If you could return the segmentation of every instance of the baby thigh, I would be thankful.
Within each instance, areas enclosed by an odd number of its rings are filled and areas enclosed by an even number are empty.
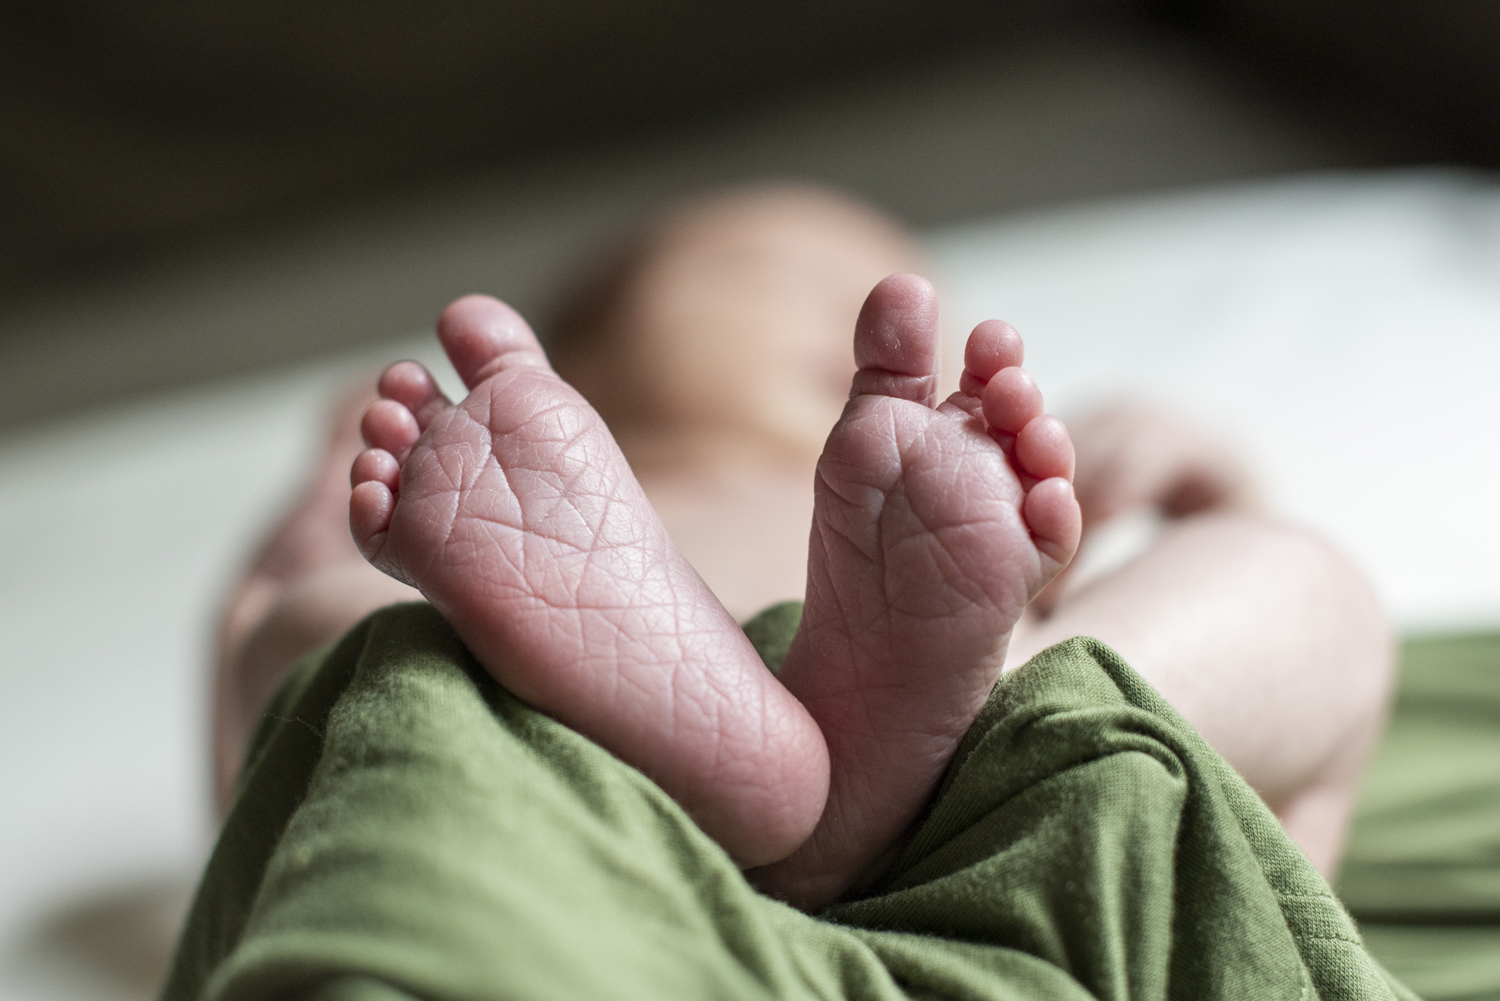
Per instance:
[[[1358,779],[1383,727],[1393,678],[1393,647],[1390,631],[1369,583],[1345,557],[1309,533],[1253,514],[1203,514],[1171,523],[1142,554],[1121,568],[1066,595],[1047,619],[1031,623],[1013,639],[1007,666],[1016,666],[1051,644],[1076,635],[1092,636],[1110,645],[1167,699],[1270,805],[1288,831],[1326,875],[1336,868],[1353,805]]]

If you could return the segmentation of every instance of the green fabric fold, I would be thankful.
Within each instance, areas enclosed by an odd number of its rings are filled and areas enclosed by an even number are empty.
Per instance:
[[[1245,783],[1113,651],[1088,638],[1057,645],[1002,680],[963,743],[936,797],[891,871],[864,895],[811,917],[758,894],[729,859],[646,777],[496,686],[429,606],[386,608],[298,669],[266,715],[226,826],[207,869],[163,996],[170,1001],[281,998],[355,999],[608,998],[1009,999],[1414,998],[1376,964],[1338,900]],[[775,620],[746,626],[770,665],[797,619],[784,605]]]
[[[1403,644],[1401,670],[1390,725],[1367,771],[1338,884],[1338,891],[1358,920],[1369,946],[1385,964],[1431,1001],[1500,1001],[1500,632],[1412,637]]]

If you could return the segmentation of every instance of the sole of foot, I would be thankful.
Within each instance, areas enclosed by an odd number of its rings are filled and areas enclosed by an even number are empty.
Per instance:
[[[589,737],[654,780],[742,865],[763,864],[786,856],[813,831],[826,800],[829,761],[819,729],[803,707],[770,675],[738,626],[673,545],[598,413],[552,371],[535,336],[519,315],[497,300],[472,295],[451,305],[438,323],[438,337],[470,394],[456,406],[442,396],[429,372],[413,362],[397,363],[380,378],[380,396],[362,420],[367,449],[353,462],[350,522],[357,546],[374,566],[415,587],[443,614],[486,670],[511,692]]]
[[[818,908],[877,876],[920,813],[1002,670],[1009,635],[1031,599],[1069,563],[1078,545],[1082,521],[1071,483],[1074,451],[1062,422],[1043,414],[1041,395],[1021,364],[1023,345],[1015,330],[996,320],[978,325],[968,339],[960,393],[937,403],[938,337],[936,296],[928,282],[910,275],[894,275],[878,284],[865,303],[855,333],[856,374],[850,399],[819,460],[804,614],[779,677],[815,717],[828,744],[832,771],[828,805],[812,838],[788,859],[751,875],[763,890],[804,908]]]

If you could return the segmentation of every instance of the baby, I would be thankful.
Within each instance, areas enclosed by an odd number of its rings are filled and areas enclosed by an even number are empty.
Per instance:
[[[771,894],[812,909],[875,877],[922,809],[1001,672],[1055,641],[1084,632],[1112,642],[1247,777],[1326,872],[1335,865],[1358,773],[1378,729],[1390,674],[1384,625],[1362,579],[1323,545],[1252,514],[1248,480],[1218,448],[1147,412],[1116,411],[1080,438],[1080,492],[1074,497],[1074,446],[1023,368],[1019,335],[993,320],[969,334],[957,393],[940,398],[937,301],[930,284],[900,270],[917,258],[909,239],[870,211],[813,191],[761,190],[697,204],[668,219],[578,298],[553,339],[556,371],[523,319],[497,300],[469,296],[442,314],[437,336],[470,393],[455,406],[422,367],[406,361],[386,370],[360,424],[366,448],[352,460],[353,494],[339,482],[355,444],[341,431],[317,482],[277,533],[229,606],[221,641],[217,746],[221,797],[233,782],[248,727],[290,660],[386,602],[425,595],[502,686],[591,738],[654,779]],[[1074,557],[1084,524],[1140,503],[1185,518],[1130,567],[1061,601],[1050,592],[1045,618],[1027,608]],[[806,594],[803,619],[778,678],[769,673],[735,622],[773,601]],[[360,554],[388,577],[377,575],[329,527],[344,506]]]

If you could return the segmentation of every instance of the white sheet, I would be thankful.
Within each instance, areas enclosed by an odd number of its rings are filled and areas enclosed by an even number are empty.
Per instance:
[[[1368,176],[1325,176],[1107,205],[957,227],[932,236],[953,338],[987,315],[1015,323],[1028,342],[1028,363],[1047,393],[1049,409],[1078,412],[1090,400],[1129,394],[1167,401],[1228,432],[1252,453],[1284,515],[1320,530],[1366,567],[1399,625],[1417,630],[1500,620],[1500,247],[1500,187],[1454,172],[1402,172]]]
[[[1067,414],[1100,395],[1128,393],[1174,403],[1237,436],[1255,455],[1284,513],[1329,535],[1368,569],[1400,625],[1417,628],[1500,623],[1500,446],[1500,187],[1462,174],[1409,172],[1363,176],[1321,176],[978,222],[930,234],[951,337],[992,314],[1018,325],[1051,408]],[[131,998],[151,991],[118,970],[150,970],[164,934],[150,927],[150,914],[167,915],[209,846],[205,771],[205,655],[210,614],[235,566],[295,483],[317,440],[321,410],[335,385],[372,362],[353,356],[321,367],[183,394],[70,421],[0,443],[0,783],[7,809],[0,831],[0,998]],[[63,944],[91,938],[122,954],[113,977],[86,968]]]

